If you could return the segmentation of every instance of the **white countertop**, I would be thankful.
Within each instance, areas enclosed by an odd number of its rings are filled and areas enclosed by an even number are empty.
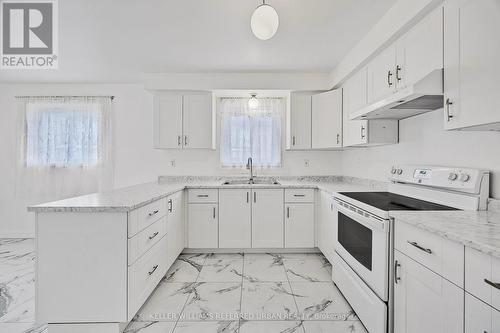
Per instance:
[[[398,223],[402,222],[407,223],[440,236],[463,244],[468,247],[473,248],[487,254],[500,258],[500,212],[492,211],[391,211],[389,215],[395,219],[396,228]]]

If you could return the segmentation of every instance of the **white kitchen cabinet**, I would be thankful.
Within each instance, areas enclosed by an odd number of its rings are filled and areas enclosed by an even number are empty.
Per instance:
[[[389,119],[371,120],[350,120],[350,116],[367,104],[367,69],[365,67],[352,76],[343,86],[343,147],[356,146],[368,146],[388,144],[393,144],[398,142],[398,121]]]
[[[288,121],[289,123],[289,134],[287,148],[291,150],[306,150],[312,148],[311,143],[312,99],[310,92],[291,92],[290,112]]]
[[[191,203],[188,206],[188,248],[218,248],[218,204],[207,204],[203,203],[199,204]]]
[[[392,44],[373,59],[367,66],[368,84],[367,97],[368,103],[372,103],[387,97],[396,92],[396,80],[395,76],[396,62],[396,45]]]
[[[465,333],[500,333],[500,312],[478,299],[468,293],[465,293]]]
[[[325,149],[338,148],[342,147],[342,89],[338,89],[318,94],[312,95],[312,149]]]
[[[311,203],[285,203],[285,248],[311,248],[315,246],[315,229],[314,214],[315,206]]]
[[[167,267],[170,267],[175,261],[184,248],[186,239],[185,235],[184,212],[184,191],[180,191],[168,197],[167,198],[167,230],[166,234],[167,240]]]
[[[206,92],[165,92],[154,94],[154,126],[153,130],[154,142],[154,147],[162,149],[171,149],[212,148],[212,103],[211,94]]]
[[[334,200],[331,194],[320,190],[320,215],[318,221],[319,223],[317,236],[319,249],[330,262],[333,262],[333,258],[335,251],[335,242],[337,238],[337,213],[334,207]]]
[[[284,202],[284,191],[281,189],[254,189],[252,192],[252,228],[251,232],[252,236],[252,248],[283,248],[284,244],[283,208]]]
[[[500,31],[500,7],[497,0],[446,0],[445,5],[445,20],[444,33],[445,37],[444,72],[445,108],[444,113],[445,129],[494,130],[500,130],[500,107],[498,101],[498,91],[500,91],[500,67],[497,62],[500,57],[500,41],[498,37],[498,31]]]
[[[463,322],[464,306],[464,291],[460,288],[395,249],[394,305],[394,332],[405,333],[433,332],[438,333],[457,333],[464,332]]]
[[[251,193],[251,189],[221,189],[219,192],[219,248],[250,248],[251,246],[252,225],[251,216],[251,203],[250,199]]]

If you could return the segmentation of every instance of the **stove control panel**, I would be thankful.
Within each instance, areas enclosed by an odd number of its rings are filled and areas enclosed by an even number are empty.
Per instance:
[[[390,174],[390,181],[397,183],[404,183],[428,186],[432,187],[449,189],[469,193],[479,193],[481,190],[481,186],[485,186],[489,187],[489,172],[484,170],[468,168],[442,167],[434,166],[400,165],[396,165],[392,167]]]

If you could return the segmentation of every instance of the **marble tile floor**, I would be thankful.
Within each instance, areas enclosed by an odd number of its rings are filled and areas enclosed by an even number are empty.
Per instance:
[[[331,266],[321,254],[182,254],[126,329],[125,333],[188,333],[192,332],[221,333],[272,333],[276,332],[291,333],[344,333],[367,332],[340,292],[331,281]],[[45,325],[34,324],[34,259],[34,241],[30,239],[0,239],[0,333],[47,333]]]

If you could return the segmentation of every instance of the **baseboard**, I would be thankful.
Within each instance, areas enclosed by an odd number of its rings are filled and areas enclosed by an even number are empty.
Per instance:
[[[24,230],[3,230],[5,231],[0,230],[0,238],[35,238],[35,236],[34,232],[28,232]]]
[[[181,252],[186,254],[199,253],[320,253],[319,248],[259,248],[229,249],[224,249],[218,248],[216,249],[212,248],[200,249],[186,248]]]

